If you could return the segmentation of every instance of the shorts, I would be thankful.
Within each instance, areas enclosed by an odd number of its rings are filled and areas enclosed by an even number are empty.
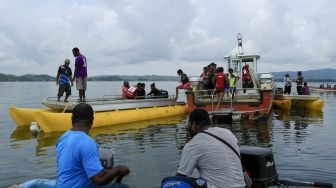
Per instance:
[[[58,94],[57,96],[59,97],[63,96],[64,92],[66,92],[66,96],[70,96],[71,94],[71,87],[69,83],[68,84],[62,85],[60,83],[59,87]]]
[[[82,78],[84,77],[76,77],[76,88],[79,90],[86,90],[87,86],[87,81],[86,77]]]
[[[236,87],[230,87],[229,90],[230,93],[235,93],[236,89]]]
[[[215,89],[216,93],[224,92],[224,87],[218,87],[218,86],[215,88],[216,90]]]
[[[190,82],[186,82],[185,84],[180,83],[177,87],[179,88],[177,89],[186,89],[190,88]]]

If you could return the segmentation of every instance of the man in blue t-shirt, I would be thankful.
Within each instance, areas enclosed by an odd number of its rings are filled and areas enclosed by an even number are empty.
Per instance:
[[[101,185],[105,185],[111,182],[116,178],[116,182],[120,182],[122,178],[130,173],[129,168],[123,165],[110,169],[104,169],[100,162],[98,148],[96,143],[88,134],[92,126],[94,117],[93,116],[94,112],[91,106],[84,103],[80,103],[73,109],[72,118],[72,129],[64,133],[59,139],[56,145],[57,169],[57,186],[61,188],[76,187],[98,187]]]

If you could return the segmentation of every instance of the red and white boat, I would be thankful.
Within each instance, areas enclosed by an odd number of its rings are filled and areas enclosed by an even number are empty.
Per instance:
[[[272,102],[275,90],[273,75],[268,73],[264,74],[257,74],[257,62],[260,57],[259,55],[252,54],[250,55],[244,54],[242,52],[224,57],[226,66],[225,72],[231,67],[235,72],[240,78],[237,83],[234,100],[230,95],[225,94],[223,99],[220,103],[220,107],[216,108],[218,103],[216,93],[212,90],[202,90],[203,86],[203,82],[198,78],[190,78],[191,88],[185,92],[188,106],[188,111],[190,112],[196,108],[202,108],[208,111],[213,116],[230,116],[234,121],[242,118],[255,119],[262,117],[268,117],[272,107]],[[248,63],[251,80],[254,85],[250,88],[246,88],[246,93],[242,87],[242,67]],[[242,47],[241,39],[238,38],[238,50]]]

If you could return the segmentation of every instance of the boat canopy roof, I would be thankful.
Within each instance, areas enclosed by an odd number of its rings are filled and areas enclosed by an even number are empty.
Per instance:
[[[250,54],[248,55],[238,55],[234,56],[230,55],[229,56],[225,56],[224,59],[241,59],[243,63],[244,62],[253,62],[255,57],[256,60],[259,60],[260,56],[261,55],[254,54]]]
[[[272,79],[275,77],[270,73],[264,73],[260,74],[260,79]]]

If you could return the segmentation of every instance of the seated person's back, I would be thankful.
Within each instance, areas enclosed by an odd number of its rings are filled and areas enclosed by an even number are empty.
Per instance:
[[[150,85],[151,89],[150,93],[146,94],[148,95],[155,96],[161,96],[161,94],[160,90],[155,87],[155,83],[153,83]]]

